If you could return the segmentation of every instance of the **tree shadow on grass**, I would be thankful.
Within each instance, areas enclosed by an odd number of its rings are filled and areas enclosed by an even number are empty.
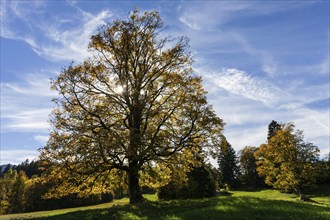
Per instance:
[[[313,189],[306,192],[306,195],[309,197],[330,197],[330,186],[326,185],[319,185],[318,188]]]
[[[253,192],[259,192],[264,190],[268,190],[272,188],[268,187],[250,187],[246,186],[244,187],[240,187],[237,189],[238,191]]]
[[[234,194],[232,192],[226,191],[217,191],[215,195],[218,196],[231,196]]]
[[[115,206],[108,208],[73,212],[46,218],[36,218],[40,220],[48,219],[53,220],[89,220],[93,219],[97,220],[122,219],[184,219],[190,220],[217,219],[299,219],[329,219],[330,215],[330,208],[303,203],[275,200],[265,200],[257,198],[245,197],[236,198],[230,197],[216,197],[207,199],[191,200],[159,201],[161,202],[147,202],[137,205],[129,205]]]

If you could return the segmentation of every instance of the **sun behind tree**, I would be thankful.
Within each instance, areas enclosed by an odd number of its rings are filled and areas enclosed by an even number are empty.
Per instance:
[[[170,175],[173,170],[178,173],[188,170],[191,164],[197,163],[201,156],[216,155],[221,137],[224,122],[216,116],[211,106],[207,104],[206,93],[202,87],[201,78],[194,75],[191,66],[192,59],[188,50],[188,39],[184,37],[176,39],[170,37],[160,38],[160,33],[164,28],[163,23],[157,12],[141,12],[135,10],[124,20],[117,20],[101,28],[99,33],[91,37],[89,48],[93,53],[92,57],[80,64],[68,66],[52,83],[52,89],[58,91],[60,97],[55,100],[57,107],[52,111],[51,120],[53,127],[47,146],[41,150],[41,159],[55,165],[57,171],[52,174],[58,177],[61,172],[63,182],[68,182],[72,185],[80,185],[87,181],[92,185],[104,182],[118,171],[127,173],[130,203],[144,201],[140,189],[140,175],[151,175],[151,179],[160,181],[167,178],[160,176],[166,173]]]

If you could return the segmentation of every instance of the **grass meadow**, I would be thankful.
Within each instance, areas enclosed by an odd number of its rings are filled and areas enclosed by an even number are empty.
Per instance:
[[[318,190],[308,193],[313,202],[301,202],[298,197],[292,194],[285,194],[275,190],[239,191],[230,191],[229,193],[210,198],[202,199],[159,201],[156,195],[144,195],[148,202],[137,205],[132,205],[128,204],[128,198],[124,198],[107,203],[93,206],[65,209],[17,214],[5,215],[0,216],[0,220],[19,219],[32,219],[43,220],[47,219],[54,220],[72,220],[76,219],[81,220],[99,220],[120,219],[124,220],[131,219],[146,219],[186,220],[235,219],[300,219],[330,219],[330,186],[326,186]]]

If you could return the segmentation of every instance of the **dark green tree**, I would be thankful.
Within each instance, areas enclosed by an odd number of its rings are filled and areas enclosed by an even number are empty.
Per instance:
[[[223,187],[228,186],[231,188],[236,187],[238,182],[239,171],[238,162],[237,160],[235,151],[228,141],[224,138],[223,138],[220,144],[220,153],[218,157],[218,162],[220,174],[220,187]]]
[[[214,196],[216,191],[216,182],[211,171],[211,167],[203,163],[201,166],[194,167],[187,176],[188,177],[188,181],[184,183],[180,182],[181,181],[177,179],[173,179],[166,185],[161,187],[158,191],[158,197],[165,200],[176,199],[204,198]]]
[[[262,177],[260,177],[257,171],[257,165],[256,163],[257,161],[254,155],[255,151],[257,151],[257,148],[252,146],[247,146],[240,150],[239,153],[239,158],[240,176],[240,180],[242,184],[242,185],[252,187],[259,187],[263,185],[264,185],[264,181]]]
[[[268,126],[268,134],[267,139],[268,141],[275,135],[277,130],[281,129],[281,124],[280,124],[277,122],[273,120],[272,120],[270,124]]]
[[[317,184],[330,184],[330,152],[327,157],[321,160],[318,160],[317,163]]]
[[[26,160],[20,164],[19,164],[13,168],[17,170],[17,172],[22,171],[24,171],[27,177],[30,178],[35,175],[40,176],[42,174],[42,170],[40,168],[40,161],[36,160],[29,161],[28,159]]]
[[[15,165],[11,165],[10,163],[8,164],[2,165],[0,166],[1,170],[0,174],[0,178],[3,178],[5,173],[6,173],[10,170],[14,170],[16,166]]]

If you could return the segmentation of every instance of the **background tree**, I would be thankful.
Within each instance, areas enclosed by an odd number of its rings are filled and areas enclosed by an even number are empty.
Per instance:
[[[239,172],[236,155],[235,151],[229,143],[224,137],[220,144],[220,153],[218,157],[218,162],[220,174],[220,187],[225,187],[225,185],[229,186],[231,188],[236,186],[237,184]]]
[[[3,178],[5,173],[6,173],[10,170],[16,169],[14,168],[17,166],[13,165],[12,166],[9,162],[9,164],[5,164],[0,166],[1,171],[0,176],[0,178]]]
[[[24,212],[25,210],[26,205],[27,201],[27,187],[26,183],[27,177],[23,170],[18,172],[16,170],[12,170],[10,169],[4,174],[3,178],[0,179],[0,214],[13,213]]]
[[[27,200],[26,195],[27,189],[26,180],[27,182],[27,177],[24,171],[19,171],[17,175],[16,179],[13,185],[13,190],[12,197],[10,203],[11,204],[13,208],[12,212],[16,213],[20,212],[24,212],[25,210]]]
[[[10,169],[9,169],[3,176],[0,180],[0,214],[4,214],[12,212],[13,206],[12,208],[13,192],[13,187],[17,178],[17,172],[16,170],[14,171]]]
[[[300,195],[303,200],[304,196],[303,192],[306,188],[314,184],[317,176],[316,168],[316,164],[319,152],[318,148],[311,143],[305,143],[303,140],[303,132],[298,130],[295,132],[293,123],[290,123],[281,125],[281,128],[276,131],[274,136],[269,140],[268,145],[262,144],[255,154],[258,161],[258,167],[257,169],[260,175],[264,175],[266,184],[273,186],[275,188],[288,192],[293,191]]]
[[[239,158],[240,176],[240,180],[242,184],[243,185],[251,187],[259,187],[263,185],[264,185],[264,180],[259,175],[257,171],[257,165],[256,163],[257,161],[254,155],[257,150],[257,148],[252,146],[247,146],[240,150],[239,153]]]
[[[321,159],[323,160],[318,160],[317,163],[317,184],[330,184],[330,151],[326,158]]]
[[[158,194],[159,199],[169,200],[172,199],[180,199],[201,198],[210,197],[215,195],[216,189],[216,181],[212,173],[210,165],[203,164],[199,166],[193,167],[193,169],[188,173],[186,182],[182,182],[179,178],[172,178],[170,182],[167,185],[160,187],[157,194]]]
[[[188,44],[187,38],[181,37],[176,40],[170,37],[160,38],[159,34],[164,28],[163,23],[157,12],[149,12],[141,13],[136,9],[124,20],[118,20],[108,25],[103,26],[98,34],[92,36],[89,48],[93,53],[93,57],[77,65],[72,65],[65,69],[52,83],[52,89],[59,91],[60,98],[56,99],[57,107],[52,114],[51,121],[53,128],[47,145],[42,151],[41,159],[58,166],[56,174],[66,175],[67,185],[78,185],[87,180],[92,186],[94,182],[102,182],[110,175],[114,174],[114,169],[127,173],[129,193],[131,203],[143,201],[140,188],[140,176],[142,172],[156,170],[157,165],[161,164],[171,170],[173,164],[180,164],[181,170],[196,162],[196,154],[216,153],[216,148],[223,126],[222,120],[218,118],[207,102],[200,78],[192,74],[190,54],[187,50]]]
[[[267,140],[270,141],[270,140],[276,133],[276,131],[281,129],[281,124],[280,124],[277,122],[273,120],[272,120],[270,124],[268,126],[268,133]]]
[[[56,186],[56,183],[48,181],[44,176],[39,176],[35,175],[29,179],[23,170],[18,171],[10,169],[0,179],[0,214],[4,214],[26,212],[45,210],[49,210],[61,208],[65,208],[98,204],[103,202],[110,202],[113,198],[113,193],[92,193],[82,196],[77,193],[72,193],[68,195],[57,198],[47,198],[48,189],[53,186]]]
[[[22,163],[12,168],[18,171],[16,172],[23,171],[26,175],[26,176],[30,178],[35,175],[39,176],[43,173],[42,172],[40,165],[40,161],[36,160],[29,161],[28,159]]]

